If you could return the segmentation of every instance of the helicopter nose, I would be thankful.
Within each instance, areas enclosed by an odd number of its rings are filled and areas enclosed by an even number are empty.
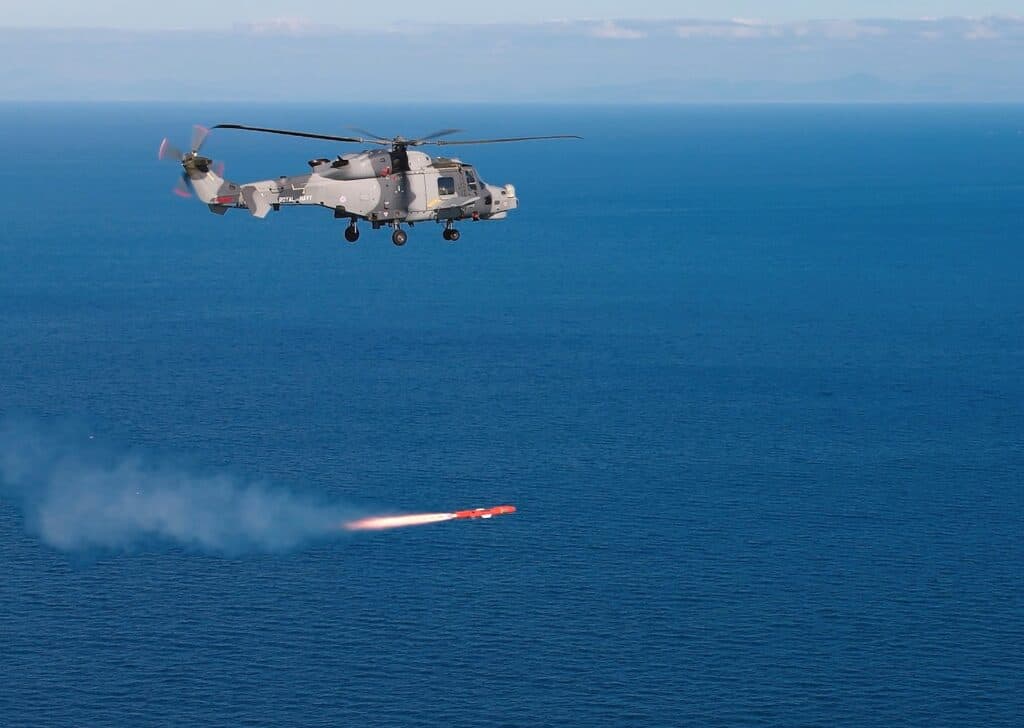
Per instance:
[[[488,207],[487,217],[490,219],[504,219],[507,215],[508,211],[518,208],[518,200],[514,186],[508,184],[501,187],[488,184],[486,188],[487,195],[486,200]]]
[[[518,208],[518,199],[515,187],[511,184],[507,184],[496,190],[494,197],[495,212],[504,212]]]

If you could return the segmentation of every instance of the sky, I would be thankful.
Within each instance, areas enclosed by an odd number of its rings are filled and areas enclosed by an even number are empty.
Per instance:
[[[143,9],[138,1],[108,0],[104,4],[0,1],[0,101],[262,101],[303,102],[347,98],[371,101],[399,95],[404,101],[614,103],[773,101],[1024,102],[1024,0],[1014,0],[1018,15],[1003,1],[900,2],[903,18],[894,17],[892,5],[863,0],[858,2],[777,0],[765,18],[766,4],[725,0],[670,3],[660,0],[643,3],[517,0],[514,23],[503,17],[511,3],[473,2],[474,13],[455,13],[470,3],[451,0],[439,16],[425,3],[393,2],[369,24],[344,14],[346,7],[365,14],[370,3],[317,0],[282,7],[260,0],[218,4],[183,0]],[[444,54],[449,72],[437,70],[438,53]]]
[[[137,0],[106,0],[97,3],[78,0],[0,0],[0,27],[96,27],[134,29],[229,28],[235,23],[249,23],[284,18],[334,25],[370,24],[387,25],[404,22],[483,23],[519,21],[528,22],[563,19],[672,18],[753,18],[775,21],[827,18],[911,18],[953,16],[1024,15],[1024,0],[636,0],[628,4],[620,0],[519,0],[500,2],[481,0],[446,0],[439,2],[416,0],[393,0],[385,5],[353,0],[305,0],[300,3],[284,3],[279,0],[247,0],[229,3],[206,0],[177,0],[151,4]]]

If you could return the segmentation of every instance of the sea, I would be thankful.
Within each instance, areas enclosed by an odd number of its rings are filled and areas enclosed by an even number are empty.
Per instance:
[[[184,104],[0,104],[0,713],[1,726],[1019,726],[1024,713],[1024,105],[473,106]],[[287,208],[260,221],[237,209],[222,217],[171,193],[180,169],[156,158],[162,137],[187,147],[192,125],[226,122],[351,135],[350,125],[408,137],[457,126],[465,139],[576,133],[584,139],[455,148],[491,184],[515,184],[522,206],[503,222],[464,223],[454,245],[433,225],[416,225],[403,248],[366,226],[353,246],[329,211]],[[238,182],[302,173],[308,160],[354,150],[336,143],[215,130],[203,148]],[[322,527],[355,516],[439,512],[515,504],[516,514],[362,534]]]

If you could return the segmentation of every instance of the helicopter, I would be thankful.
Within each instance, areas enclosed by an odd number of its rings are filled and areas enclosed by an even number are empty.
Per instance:
[[[293,206],[316,206],[332,211],[335,219],[349,220],[344,239],[353,244],[360,238],[359,221],[367,221],[375,231],[383,227],[392,228],[392,242],[397,246],[405,245],[409,236],[403,226],[413,227],[416,223],[433,222],[444,225],[443,238],[451,243],[460,239],[456,221],[502,220],[520,204],[513,184],[498,186],[485,183],[471,164],[450,157],[432,157],[413,148],[431,145],[437,147],[583,138],[575,135],[532,136],[476,140],[450,140],[442,138],[461,132],[457,129],[444,129],[419,138],[383,137],[361,129],[351,130],[366,136],[342,136],[233,124],[217,124],[211,128],[195,125],[187,154],[164,139],[159,148],[158,159],[180,162],[183,172],[174,193],[187,198],[193,194],[220,216],[233,208],[247,209],[255,218],[265,218],[270,212]],[[223,165],[199,154],[212,129],[239,130],[371,146],[358,152],[311,159],[309,173],[239,184],[223,178]]]

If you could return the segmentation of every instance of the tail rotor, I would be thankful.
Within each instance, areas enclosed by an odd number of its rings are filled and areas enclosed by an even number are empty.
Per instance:
[[[190,147],[190,152],[184,153],[166,138],[162,141],[158,151],[158,158],[162,161],[175,161],[181,164],[183,171],[172,192],[176,196],[184,198],[192,197],[194,193],[192,187],[192,174],[203,175],[211,171],[211,164],[217,176],[223,176],[224,163],[215,163],[210,159],[199,154],[202,147],[210,133],[210,129],[200,125],[194,125],[192,133]]]

